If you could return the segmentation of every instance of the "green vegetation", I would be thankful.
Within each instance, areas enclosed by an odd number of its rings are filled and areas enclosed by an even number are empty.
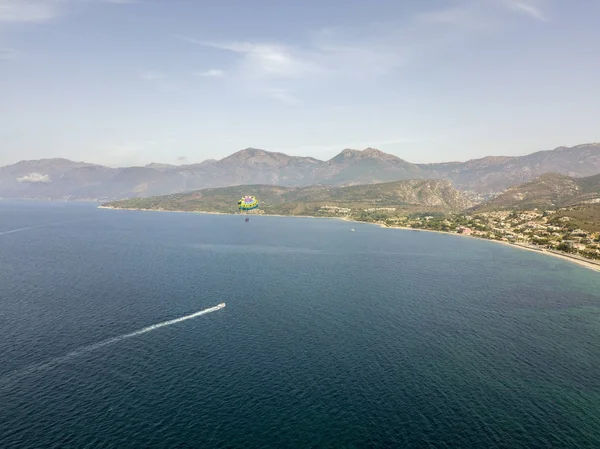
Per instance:
[[[543,210],[574,206],[584,204],[592,204],[600,199],[600,175],[578,178],[552,173],[548,173],[537,178],[532,181],[511,188],[489,201],[474,207],[471,212],[488,212],[498,210],[527,210],[538,209]]]
[[[593,199],[597,176],[580,180],[587,189],[577,188],[577,198],[584,194],[586,203],[557,209],[548,207],[527,209],[515,208],[502,210],[510,202],[494,199],[475,209],[465,195],[454,189],[447,181],[415,180],[343,187],[321,186],[294,188],[265,185],[242,186],[208,189],[182,194],[145,198],[138,198],[108,203],[103,206],[115,208],[230,213],[238,213],[237,200],[248,193],[259,198],[261,207],[251,213],[259,213],[296,216],[335,217],[377,224],[389,227],[401,227],[455,233],[531,246],[541,249],[572,254],[591,259],[600,259],[600,203]],[[570,202],[574,198],[570,189],[572,178],[560,175],[547,175],[538,184],[529,183],[527,189],[553,201],[557,198]],[[500,205],[499,210],[489,210],[493,204]],[[551,185],[554,190],[543,189]]]
[[[136,198],[106,203],[106,207],[129,209],[143,209],[173,211],[195,211],[229,213],[237,213],[237,200],[244,195],[251,194],[260,199],[260,212],[268,214],[325,216],[344,216],[363,221],[375,221],[387,219],[389,212],[400,211],[404,213],[425,212],[440,213],[457,212],[473,204],[447,181],[433,180],[410,180],[379,184],[350,186],[346,187],[318,186],[294,188],[260,185],[238,186],[200,190],[188,193],[145,198]]]
[[[551,218],[550,222],[554,224],[559,224],[564,223],[564,226],[571,230],[580,229],[590,232],[600,232],[600,204],[592,204],[590,205],[582,205],[558,210],[556,214]]]

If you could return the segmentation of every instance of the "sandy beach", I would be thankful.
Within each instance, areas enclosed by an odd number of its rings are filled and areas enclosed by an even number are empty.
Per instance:
[[[298,215],[258,214],[255,216],[281,217],[294,218],[303,218],[332,219],[345,221],[355,223],[375,225],[385,229],[436,233],[437,234],[450,235],[473,239],[480,240],[501,244],[512,248],[530,251],[564,260],[594,271],[600,272],[600,262],[585,259],[575,255],[571,255],[529,245],[481,238],[479,237],[449,232],[413,228],[396,226],[387,226],[377,223],[373,223],[365,222],[349,219],[345,217],[319,217]],[[98,208],[116,210],[131,210],[153,212],[186,213],[190,213],[216,215],[239,215],[234,213],[199,211],[179,211],[148,209],[139,209],[121,208],[106,206],[98,206]]]
[[[418,229],[406,227],[390,227],[383,225],[378,225],[384,228],[391,229],[435,233],[439,234],[459,236],[460,237],[486,241],[500,244],[514,248],[538,253],[562,259],[576,264],[594,271],[600,272],[600,262],[588,260],[580,256],[572,255],[537,247],[530,245],[518,243],[512,243],[498,240],[486,239],[479,237],[455,233],[431,230],[423,229]]]

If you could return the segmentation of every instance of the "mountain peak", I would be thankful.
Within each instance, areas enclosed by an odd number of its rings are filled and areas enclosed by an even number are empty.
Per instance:
[[[233,153],[225,158],[224,159],[235,157],[244,156],[253,156],[265,151],[256,148],[248,147],[249,148],[242,149],[238,151]]]
[[[21,170],[25,169],[34,170],[50,171],[55,172],[64,171],[75,168],[86,167],[92,167],[98,165],[82,162],[78,162],[63,158],[42,158],[44,159],[32,160],[22,160],[14,164],[1,167],[4,170]]]
[[[253,165],[284,166],[288,164],[305,163],[310,164],[321,163],[323,162],[311,157],[291,156],[287,154],[279,152],[274,152],[253,148],[246,148],[235,153],[218,161],[217,164],[224,165],[235,163],[240,164],[247,163]]]
[[[288,159],[291,157],[282,153],[266,151],[261,149],[253,148],[250,147],[245,149],[238,151],[218,161],[219,163],[242,162],[256,161],[279,160],[283,160]]]
[[[146,165],[143,167],[158,170],[166,170],[176,168],[176,166],[171,164],[159,163],[154,163],[154,162]]]
[[[331,159],[330,162],[338,163],[347,161],[351,160],[370,159],[377,159],[391,161],[391,160],[402,161],[401,159],[395,156],[374,148],[369,147],[364,150],[349,149],[345,149],[336,156]]]
[[[386,153],[378,149],[370,147],[369,147],[362,151],[362,155],[366,157],[377,158],[387,160],[403,160],[396,156],[388,153]]]
[[[340,152],[339,155],[343,155],[345,157],[353,157],[358,155],[361,154],[361,151],[359,150],[347,148]]]

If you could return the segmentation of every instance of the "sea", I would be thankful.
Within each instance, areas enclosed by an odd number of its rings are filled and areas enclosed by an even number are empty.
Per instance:
[[[246,223],[243,216],[108,210],[91,203],[62,203],[0,200],[0,449],[33,448],[600,448],[600,274],[560,259],[491,242],[452,235],[392,229],[328,219],[254,216]]]

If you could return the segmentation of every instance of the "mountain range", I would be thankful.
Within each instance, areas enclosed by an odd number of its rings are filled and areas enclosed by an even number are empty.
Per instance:
[[[142,167],[109,168],[105,166],[62,159],[46,159],[20,162],[0,168],[0,198],[26,198],[30,199],[107,201],[133,197],[146,197],[187,192],[201,189],[241,185],[267,185],[287,187],[304,187],[313,185],[346,186],[372,184],[415,179],[437,179],[450,181],[454,188],[481,197],[496,194],[549,172],[575,177],[584,177],[600,173],[600,143],[593,143],[569,147],[563,147],[516,157],[492,156],[461,162],[414,164],[371,147],[363,151],[346,149],[326,162],[310,157],[300,157],[251,148],[239,151],[220,160],[207,160],[201,163],[179,166],[153,163]]]

